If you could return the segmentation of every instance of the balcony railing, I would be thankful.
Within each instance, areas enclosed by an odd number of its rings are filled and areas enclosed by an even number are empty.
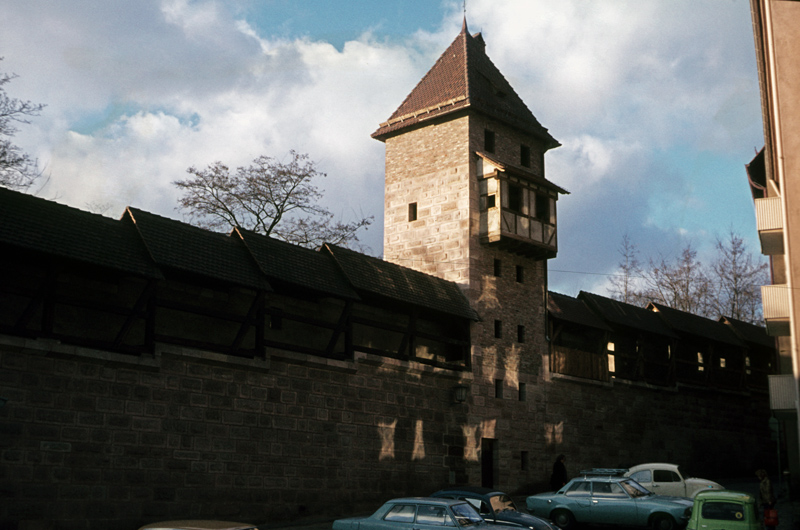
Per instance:
[[[780,197],[770,197],[766,198],[755,199],[755,207],[757,228],[761,245],[762,253],[766,255],[776,255],[783,254],[783,221]]]
[[[789,335],[789,323],[790,319],[789,296],[787,285],[781,284],[779,285],[767,285],[761,287],[763,314],[766,323],[767,333],[773,336],[782,336]]]
[[[500,243],[510,247],[509,250],[523,254],[549,258],[555,257],[557,249],[556,226],[530,216],[499,207],[494,207],[480,213],[480,231],[481,241],[485,243]]]

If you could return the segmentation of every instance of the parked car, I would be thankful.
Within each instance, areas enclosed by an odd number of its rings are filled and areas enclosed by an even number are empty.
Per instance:
[[[695,496],[692,512],[686,530],[759,530],[761,526],[759,516],[754,497],[746,493],[730,491],[702,491]]]
[[[519,511],[510,496],[502,492],[483,487],[461,487],[445,489],[433,493],[430,497],[456,499],[466,501],[472,505],[487,522],[506,526],[528,528],[532,530],[555,530],[555,526],[547,520]]]
[[[646,489],[630,478],[615,476],[589,475],[573,479],[557,492],[544,493],[527,497],[526,504],[530,514],[548,518],[561,528],[565,530],[573,528],[576,523],[606,524],[617,526],[630,526],[649,527],[655,530],[673,530],[685,525],[689,517],[692,500],[687,498],[656,495]]]
[[[488,530],[499,530],[506,527],[487,523],[478,513],[472,505],[465,501],[440,498],[419,497],[415,498],[399,498],[388,501],[370,516],[342,519],[334,521],[332,530],[407,530],[413,527],[420,530],[434,526],[444,526],[454,530],[461,528]]]
[[[169,521],[153,523],[140,527],[139,530],[258,530],[257,526],[251,524],[223,521],[201,520],[178,520],[174,521]]]
[[[684,478],[677,465],[665,463],[647,463],[631,467],[625,474],[649,490],[657,494],[687,497],[692,498],[700,491],[711,490],[724,490],[725,488],[716,482],[699,478]]]

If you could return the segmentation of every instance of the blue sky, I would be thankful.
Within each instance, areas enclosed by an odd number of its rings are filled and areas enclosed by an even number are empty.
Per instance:
[[[0,70],[20,75],[6,87],[11,96],[48,104],[44,112],[17,135],[17,142],[39,159],[49,178],[39,195],[118,218],[127,204],[177,219],[177,190],[170,183],[183,177],[188,166],[203,167],[217,160],[242,166],[261,154],[283,157],[292,149],[307,153],[328,176],[321,184],[328,207],[344,220],[374,214],[375,223],[362,239],[374,255],[382,254],[383,145],[369,136],[391,114],[460,31],[463,13],[462,1],[412,0],[136,0],[30,0],[6,3],[0,13]],[[488,54],[544,126],[563,144],[546,155],[547,177],[572,193],[559,200],[559,257],[550,262],[550,289],[573,295],[582,289],[603,294],[619,259],[617,249],[625,233],[640,249],[642,257],[676,256],[689,243],[708,259],[716,239],[733,229],[757,252],[754,216],[743,167],[764,143],[748,0],[468,0],[467,15],[470,31],[484,33]]]

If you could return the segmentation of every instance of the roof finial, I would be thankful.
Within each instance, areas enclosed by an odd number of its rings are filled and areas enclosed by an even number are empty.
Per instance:
[[[463,0],[463,16],[462,29],[462,33],[468,33],[467,23],[466,16],[466,0]]]

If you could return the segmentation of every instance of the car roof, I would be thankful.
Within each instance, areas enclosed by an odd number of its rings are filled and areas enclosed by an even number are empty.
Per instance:
[[[615,475],[582,475],[574,478],[569,482],[576,481],[581,481],[604,482],[614,482],[631,481],[630,477],[627,477]]]
[[[427,504],[445,505],[449,506],[455,504],[460,504],[464,502],[460,500],[444,498],[424,497],[403,497],[389,500],[387,503],[393,503],[397,504],[404,503]]]
[[[471,494],[487,496],[500,495],[504,495],[506,493],[485,487],[473,486],[462,486],[460,487],[456,487],[444,488],[434,493],[433,495],[442,494]]]
[[[656,462],[654,463],[646,463],[633,466],[629,469],[630,472],[634,472],[641,469],[648,469],[654,467],[658,467],[668,469],[676,470],[680,467],[676,464]]]
[[[755,498],[751,495],[747,493],[727,490],[703,490],[697,494],[696,499],[709,500],[729,501],[750,502],[755,502]]]

